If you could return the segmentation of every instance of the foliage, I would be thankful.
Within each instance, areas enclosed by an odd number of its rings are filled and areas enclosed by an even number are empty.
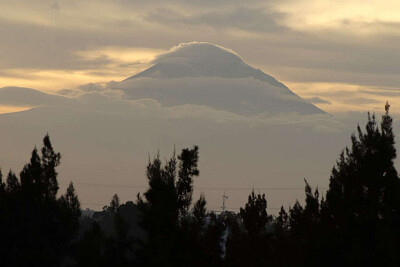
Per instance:
[[[72,183],[68,187],[66,194],[57,199],[58,185],[56,168],[60,162],[60,154],[54,151],[47,134],[43,140],[43,146],[40,157],[36,148],[32,152],[30,162],[24,166],[19,178],[10,170],[5,184],[1,181],[0,200],[0,227],[2,231],[0,252],[3,266],[27,266],[31,263],[46,266],[56,266],[69,259],[72,252],[72,241],[79,227],[79,218],[81,214],[79,201],[75,193]]]

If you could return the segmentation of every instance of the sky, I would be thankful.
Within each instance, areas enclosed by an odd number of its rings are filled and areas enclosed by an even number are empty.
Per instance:
[[[358,123],[364,125],[367,111],[376,111],[378,120],[388,99],[395,119],[395,132],[400,132],[400,55],[398,47],[400,39],[400,1],[253,0],[243,1],[202,0],[146,1],[130,0],[0,1],[0,88],[9,87],[0,91],[0,165],[5,172],[11,167],[17,174],[29,158],[29,151],[36,145],[40,147],[43,136],[49,132],[54,146],[63,155],[59,178],[61,190],[74,180],[83,207],[98,209],[107,204],[115,192],[125,201],[135,199],[136,192],[146,189],[145,167],[149,158],[161,151],[162,159],[169,158],[174,148],[178,150],[197,144],[200,148],[200,178],[195,181],[195,200],[204,190],[210,209],[218,209],[224,192],[229,195],[228,208],[236,210],[244,204],[251,189],[266,192],[270,209],[277,211],[280,205],[287,207],[303,197],[304,177],[314,187],[318,185],[322,192],[328,187],[330,172],[340,152],[348,142]],[[231,99],[235,105],[251,93],[254,100],[259,100],[259,89],[267,85],[259,80],[246,78],[236,80],[218,77],[189,77],[167,80],[145,77],[124,83],[119,82],[163,61],[181,57],[182,47],[200,44],[193,41],[215,44],[236,54],[249,65],[274,77],[300,96],[328,113],[301,116],[297,114],[243,114],[213,96],[225,97],[224,89],[234,90]],[[186,93],[173,105],[163,105],[162,99],[130,99],[128,92],[160,93],[165,87]],[[186,87],[189,83],[200,94],[196,100]],[[42,93],[9,86],[28,87],[48,93]],[[221,85],[221,91],[214,90],[215,85]],[[119,91],[113,89],[114,84],[120,86]],[[204,85],[210,85],[208,89],[200,91]]]
[[[400,2],[395,0],[372,1],[368,0],[343,1],[311,0],[296,1],[288,0],[211,1],[177,0],[172,1],[104,0],[34,1],[26,0],[0,1],[0,86],[22,86],[48,91],[73,88],[83,84],[121,80],[149,67],[154,58],[182,42],[203,41],[221,45],[235,51],[249,64],[266,72],[285,84],[293,91],[328,112],[333,113],[352,111],[381,110],[386,100],[390,100],[393,112],[400,113],[400,54],[397,49],[400,38]],[[1,106],[0,113],[16,109],[11,106]]]

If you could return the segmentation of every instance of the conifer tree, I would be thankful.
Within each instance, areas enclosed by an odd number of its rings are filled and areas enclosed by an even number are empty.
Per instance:
[[[71,252],[72,241],[79,227],[80,205],[72,184],[68,187],[66,195],[56,198],[58,187],[56,167],[60,164],[60,154],[54,152],[48,135],[43,139],[42,158],[38,155],[36,147],[32,152],[30,162],[24,166],[19,179],[11,170],[8,176],[4,191],[1,198],[0,213],[7,215],[1,217],[0,225],[8,227],[7,235],[3,239],[8,245],[2,249],[4,266],[27,266],[31,265],[44,266],[58,266],[68,257],[72,257]]]
[[[243,231],[240,226],[233,222],[230,226],[230,233],[228,237],[227,243],[226,260],[229,266],[266,266],[271,259],[271,236],[268,234],[267,227],[271,219],[267,212],[267,202],[264,194],[255,194],[253,190],[249,196],[245,208],[241,208],[239,213],[241,221],[244,227]]]
[[[16,193],[18,192],[20,188],[20,184],[18,180],[18,179],[14,173],[10,170],[7,177],[6,186],[6,190],[10,193]]]
[[[306,179],[304,179],[306,185],[305,186],[305,191],[306,197],[305,201],[304,216],[310,225],[318,222],[320,217],[320,205],[319,194],[318,187],[313,194],[311,186],[308,183]]]
[[[143,228],[148,232],[148,241],[144,249],[144,260],[147,265],[163,264],[172,265],[177,264],[178,259],[185,255],[188,251],[182,244],[182,237],[188,235],[188,222],[186,216],[192,200],[193,186],[193,177],[199,174],[197,167],[198,155],[198,147],[196,146],[192,149],[183,149],[181,154],[178,157],[180,170],[176,171],[177,161],[175,154],[163,165],[158,155],[147,165],[147,176],[149,184],[149,188],[144,194],[144,199],[138,194],[137,206],[142,210],[143,217],[142,222]],[[181,251],[176,250],[177,247],[182,247]]]
[[[195,220],[195,223],[201,226],[203,226],[205,217],[206,217],[206,200],[204,196],[204,194],[201,194],[199,199],[194,205],[192,213]]]
[[[242,219],[245,228],[251,236],[259,234],[266,230],[267,223],[271,220],[267,213],[267,202],[264,194],[255,194],[253,190],[249,197],[244,209],[240,207],[240,215]]]
[[[3,176],[1,168],[0,169],[0,195],[3,195],[5,191],[6,187],[6,185],[3,180]]]
[[[149,235],[142,254],[145,265],[149,266],[166,264],[166,266],[172,265],[172,248],[176,233],[178,218],[177,196],[175,184],[175,157],[171,158],[164,168],[162,165],[158,154],[147,166],[147,175],[149,186],[148,190],[144,193],[145,201],[139,194],[137,204],[142,212],[142,225]]]
[[[295,204],[294,205],[289,211],[290,216],[289,219],[290,223],[291,231],[295,233],[302,230],[302,226],[304,225],[304,210],[301,204],[296,200]]]
[[[177,189],[178,196],[179,210],[181,215],[185,215],[187,212],[192,201],[193,185],[193,177],[199,175],[199,170],[197,169],[198,157],[199,159],[198,152],[198,146],[194,146],[194,149],[183,149],[181,153],[178,158],[180,160],[179,167],[179,178],[176,185]]]
[[[286,211],[283,206],[281,206],[278,217],[277,216],[276,221],[277,231],[282,233],[286,232],[289,228],[290,227],[289,222],[289,217]]]
[[[118,196],[116,193],[112,198],[112,199],[109,206],[108,206],[107,210],[114,214],[116,214],[118,211],[120,205],[120,201]]]
[[[42,157],[41,156],[42,163],[43,175],[42,180],[44,185],[47,190],[45,193],[45,197],[55,199],[59,188],[57,178],[58,174],[56,168],[60,163],[61,156],[60,153],[55,153],[51,143],[48,133],[43,140]]]
[[[323,207],[324,220],[328,231],[334,232],[333,242],[337,247],[332,249],[332,255],[329,257],[343,260],[338,264],[379,264],[379,262],[399,262],[399,258],[392,253],[386,253],[396,247],[400,248],[397,242],[390,241],[395,236],[399,239],[400,191],[400,181],[393,162],[396,157],[395,141],[392,126],[392,119],[389,113],[389,103],[385,107],[385,113],[379,126],[375,119],[375,115],[368,114],[368,120],[364,132],[359,125],[357,129],[358,135],[353,134],[351,138],[351,147],[346,149],[342,152],[336,165],[332,171],[329,187]],[[344,248],[339,251],[338,247]]]
[[[65,229],[64,230],[67,234],[72,236],[78,231],[79,227],[79,221],[81,214],[81,209],[79,200],[76,194],[75,195],[75,191],[72,181],[68,187],[65,195],[61,196],[59,200],[60,206],[62,210],[63,214],[63,221]]]
[[[37,152],[37,148],[35,147],[32,152],[31,158],[29,163],[25,165],[20,173],[20,177],[22,189],[26,195],[28,195],[35,200],[39,200],[44,198],[46,194],[47,188],[45,188],[43,171],[40,158]]]

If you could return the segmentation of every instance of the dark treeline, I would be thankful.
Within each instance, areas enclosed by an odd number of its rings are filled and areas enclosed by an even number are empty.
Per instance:
[[[357,129],[357,134],[352,134],[350,147],[343,150],[332,171],[329,187],[325,196],[320,196],[318,189],[313,190],[305,179],[305,201],[303,205],[297,202],[287,210],[282,207],[277,217],[268,214],[266,195],[251,192],[245,205],[239,213],[227,212],[216,214],[206,210],[206,200],[203,195],[197,200],[192,200],[194,178],[200,174],[197,165],[199,157],[198,146],[184,150],[163,163],[157,155],[147,166],[148,189],[133,202],[120,203],[118,196],[114,195],[109,205],[94,214],[82,214],[79,201],[71,183],[64,195],[59,196],[56,167],[60,164],[60,154],[54,152],[48,135],[44,138],[43,147],[40,152],[35,148],[29,163],[25,165],[19,176],[10,171],[5,179],[0,175],[0,266],[350,266],[400,266],[400,180],[392,161],[397,157],[388,103],[380,124],[376,122],[374,115],[369,115],[365,130]]]

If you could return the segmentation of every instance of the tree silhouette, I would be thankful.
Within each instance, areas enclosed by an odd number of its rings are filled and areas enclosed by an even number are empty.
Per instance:
[[[392,128],[392,119],[389,114],[389,105],[386,104],[380,127],[376,122],[375,115],[368,114],[368,120],[364,133],[358,125],[358,137],[354,133],[351,138],[351,148],[347,148],[342,152],[336,165],[332,171],[329,188],[326,195],[326,200],[323,206],[324,220],[326,221],[327,231],[333,232],[332,240],[335,247],[332,247],[330,257],[340,264],[378,264],[384,262],[395,264],[399,264],[399,258],[396,253],[387,253],[400,248],[394,240],[399,238],[400,192],[400,182],[393,161],[396,157],[396,150],[394,146],[394,136]]]
[[[51,143],[48,133],[43,139],[42,156],[41,158],[42,162],[42,181],[44,185],[47,190],[44,193],[45,197],[55,199],[59,188],[57,178],[58,174],[56,168],[60,163],[61,156],[60,153],[55,153]]]
[[[144,266],[220,266],[222,262],[222,250],[221,243],[225,225],[222,218],[206,211],[206,201],[203,194],[195,204],[190,214],[189,210],[191,206],[193,190],[193,177],[198,176],[200,172],[197,168],[198,157],[198,147],[194,145],[193,149],[183,149],[177,160],[174,154],[163,166],[158,155],[147,165],[147,175],[149,183],[149,188],[144,194],[144,198],[138,194],[137,206],[142,210],[142,227],[147,231],[147,239],[140,254]]]
[[[90,229],[84,233],[83,237],[79,241],[75,247],[75,256],[78,266],[96,266],[103,267],[110,266],[112,263],[109,258],[106,250],[108,249],[107,244],[109,240],[104,234],[99,224],[94,220]]]
[[[178,158],[180,160],[179,167],[179,178],[176,185],[178,196],[178,207],[181,215],[185,215],[187,212],[192,201],[193,185],[193,177],[199,175],[199,170],[197,169],[198,155],[198,146],[194,146],[194,149],[183,149],[181,153]]]
[[[70,183],[65,193],[58,197],[57,168],[60,164],[61,154],[54,151],[48,135],[44,136],[42,149],[33,148],[30,160],[23,168],[18,177],[11,169],[5,180],[0,169],[0,252],[1,266],[213,266],[342,266],[357,265],[376,266],[400,266],[400,181],[393,162],[396,157],[395,140],[392,126],[393,120],[389,114],[389,105],[386,104],[382,121],[377,123],[374,116],[369,114],[365,130],[358,126],[356,134],[351,135],[351,146],[344,149],[332,171],[326,197],[320,197],[318,189],[313,190],[305,179],[305,200],[303,205],[298,201],[287,211],[282,207],[274,219],[268,214],[265,194],[251,192],[245,205],[238,214],[231,212],[216,214],[206,210],[207,201],[202,193],[192,207],[193,191],[193,178],[199,175],[198,164],[198,146],[183,150],[178,156],[174,155],[163,164],[158,155],[147,164],[147,175],[149,186],[143,195],[138,194],[137,201],[121,204],[118,195],[114,195],[109,205],[94,214],[92,218],[81,218],[81,208],[74,186]]]
[[[194,205],[192,213],[194,218],[195,223],[202,227],[204,225],[204,221],[206,216],[206,200],[204,194],[201,194],[200,198],[199,199]]]
[[[193,176],[197,176],[200,172],[197,170],[198,152],[198,147],[196,146],[192,149],[183,149],[181,154],[178,157],[179,163],[178,180],[177,177],[177,160],[174,153],[170,160],[169,159],[163,167],[158,154],[148,165],[147,168],[147,176],[149,183],[149,188],[144,194],[145,199],[138,195],[137,205],[141,208],[143,216],[142,221],[142,225],[148,234],[148,239],[143,252],[145,265],[164,265],[171,266],[178,264],[178,259],[182,257],[185,253],[176,249],[180,244],[178,230],[186,221],[179,221],[179,215],[184,219],[191,204],[193,189]]]
[[[70,235],[77,232],[79,229],[79,221],[81,214],[81,209],[79,200],[76,194],[75,195],[75,191],[72,181],[68,187],[66,193],[60,197],[58,201],[62,214],[62,219],[64,226],[64,231],[66,235]],[[65,237],[69,239],[69,236]]]
[[[0,195],[2,195],[5,191],[6,185],[3,180],[3,176],[1,168],[0,169]]]
[[[20,186],[21,186],[19,181],[15,174],[10,170],[8,174],[6,184],[6,188],[7,192],[14,194],[15,194],[20,190]]]
[[[243,221],[244,226],[250,236],[254,236],[260,233],[265,230],[267,223],[271,220],[267,213],[267,202],[265,198],[265,194],[261,195],[262,194],[255,195],[254,190],[253,190],[249,197],[244,209],[242,207],[240,210],[240,215]]]
[[[281,233],[282,234],[288,230],[290,226],[289,221],[289,216],[283,206],[281,206],[278,217],[277,217],[275,221],[277,229],[276,230],[276,231]]]
[[[271,236],[268,231],[267,227],[272,219],[267,212],[267,202],[264,194],[255,194],[253,189],[244,208],[240,208],[240,223],[243,223],[244,230],[234,221],[230,226],[230,232],[227,243],[226,260],[228,266],[266,266],[271,260],[272,255],[271,240]]]
[[[32,152],[30,162],[25,165],[20,175],[20,179],[10,170],[6,183],[0,183],[5,190],[1,190],[0,205],[0,227],[8,231],[2,231],[1,246],[2,266],[27,266],[31,265],[58,266],[72,257],[72,241],[79,227],[80,205],[72,184],[68,188],[66,194],[57,199],[58,185],[56,168],[60,162],[60,154],[54,152],[48,135],[43,139],[42,158],[38,155],[36,147]]]

